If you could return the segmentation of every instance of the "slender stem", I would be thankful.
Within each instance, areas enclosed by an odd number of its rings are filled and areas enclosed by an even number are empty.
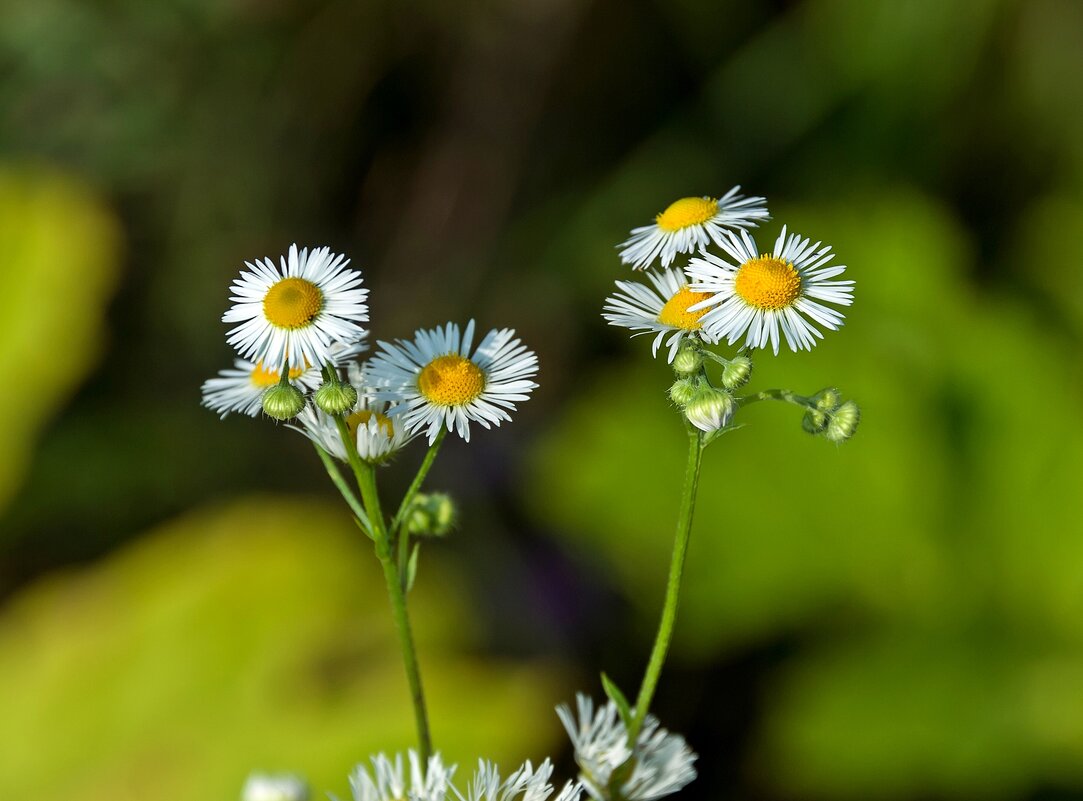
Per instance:
[[[393,520],[391,528],[392,536],[396,535],[405,518],[411,503],[423,484],[431,467],[435,460],[440,447],[447,433],[447,427],[442,427],[428,450],[418,471],[403,498]]]
[[[420,669],[408,614],[405,594],[392,552],[378,496],[374,467],[364,464],[359,479],[359,485],[365,505],[373,522],[377,554],[383,570],[410,690],[418,733],[421,764],[426,764],[432,752],[432,746]]]
[[[315,449],[324,465],[331,480],[353,513],[358,524],[369,538],[373,537],[371,524],[363,507],[345,480],[331,456],[321,447],[317,444],[313,443]]]
[[[673,632],[678,609],[681,579],[691,530],[699,476],[702,452],[702,434],[697,430],[689,428],[689,447],[683,491],[662,616],[650,658],[636,702],[635,713],[629,731],[629,744],[633,746],[647,714],[664,664]]]
[[[805,408],[815,408],[815,402],[809,398],[797,394],[789,390],[779,389],[770,389],[749,395],[740,397],[736,400],[740,406],[745,406],[759,401],[768,400],[773,400],[785,402]]]

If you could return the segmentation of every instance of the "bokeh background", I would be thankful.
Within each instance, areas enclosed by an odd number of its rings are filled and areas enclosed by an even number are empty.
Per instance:
[[[267,421],[217,417],[199,406],[199,384],[232,360],[220,318],[241,260],[284,252],[292,241],[345,251],[367,275],[375,337],[393,338],[449,319],[516,328],[542,359],[541,387],[510,426],[445,446],[430,483],[460,499],[460,531],[424,553],[413,606],[438,743],[451,760],[557,758],[564,776],[575,769],[552,708],[581,688],[599,697],[598,669],[635,688],[657,617],[682,475],[684,434],[665,397],[668,369],[599,318],[602,297],[623,276],[613,246],[679,196],[722,193],[734,183],[768,197],[775,221],[832,244],[858,284],[847,326],[808,354],[760,359],[754,386],[839,387],[865,410],[859,435],[840,449],[802,433],[797,409],[763,404],[747,410],[748,426],[708,450],[678,636],[654,709],[702,755],[688,799],[1083,799],[1083,222],[1083,5],[1075,0],[669,0],[385,1],[325,0],[11,0],[0,6],[0,375],[0,797],[40,801],[234,799],[249,769],[302,771],[317,790],[345,794],[348,769],[371,753],[412,744],[411,718],[378,573],[304,439]],[[422,451],[418,443],[380,477],[390,492],[401,491]]]

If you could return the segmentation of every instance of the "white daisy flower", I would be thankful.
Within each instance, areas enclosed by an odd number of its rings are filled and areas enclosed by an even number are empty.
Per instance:
[[[465,794],[454,787],[451,788],[460,801],[547,801],[553,793],[554,787],[548,782],[554,770],[550,760],[546,759],[535,770],[529,760],[502,782],[497,766],[484,760],[479,760],[478,767]],[[582,788],[577,784],[568,781],[553,801],[578,801],[581,795]]]
[[[379,342],[380,350],[368,364],[368,374],[378,397],[400,401],[403,407],[399,416],[410,433],[425,429],[430,445],[444,426],[469,442],[471,421],[487,429],[511,418],[507,410],[515,411],[515,402],[526,400],[537,385],[532,379],[539,369],[536,355],[522,344],[511,329],[492,329],[472,352],[475,323],[471,319],[461,337],[458,325],[449,323],[443,328],[417,331],[413,341]]]
[[[326,247],[310,250],[292,245],[287,257],[281,257],[279,269],[268,259],[246,262],[247,268],[231,286],[233,306],[222,316],[225,323],[241,323],[229,332],[228,340],[246,360],[279,367],[288,360],[290,370],[310,365],[318,366],[327,361],[332,343],[338,341],[349,343],[360,339],[365,333],[358,323],[368,321],[367,289],[361,288],[361,273],[346,268],[350,261],[343,256],[334,254]]]
[[[788,232],[784,225],[771,254],[758,254],[756,243],[747,233],[727,234],[719,244],[733,262],[706,252],[691,260],[686,270],[692,291],[711,294],[710,298],[691,307],[690,311],[710,310],[699,320],[707,331],[718,340],[726,339],[730,345],[745,335],[745,346],[764,349],[769,340],[776,355],[779,351],[780,327],[791,350],[810,350],[823,335],[813,322],[835,331],[843,324],[844,315],[818,301],[847,306],[852,304],[853,280],[831,280],[846,271],[844,266],[824,266],[834,257],[830,248]]]
[[[415,435],[406,431],[401,421],[396,418],[397,411],[394,404],[377,399],[367,387],[365,368],[352,362],[349,365],[349,381],[358,392],[358,400],[354,408],[345,418],[346,425],[354,437],[358,454],[362,460],[372,463],[380,463],[387,460],[409,442]],[[301,426],[289,426],[303,434],[341,462],[349,460],[334,418],[322,411],[314,405],[307,405],[296,418]]]
[[[280,775],[272,775],[253,773],[248,778],[242,790],[241,801],[307,801],[309,794],[307,785],[303,780],[296,776],[288,774]]]
[[[233,368],[219,371],[218,376],[207,380],[202,386],[202,405],[220,414],[223,419],[232,411],[254,417],[262,411],[262,396],[265,390],[277,384],[280,379],[280,371],[267,369],[262,363],[254,363],[241,359],[235,359]],[[322,382],[322,373],[317,365],[306,369],[296,368],[289,371],[289,379],[306,392],[316,389]],[[336,344],[331,347],[330,361],[336,365],[365,351],[368,346],[363,340],[348,345]]]
[[[681,270],[668,269],[660,273],[647,271],[646,275],[653,285],[654,290],[640,282],[615,281],[618,291],[606,299],[603,316],[612,325],[640,332],[632,335],[655,334],[651,351],[655,357],[664,339],[668,350],[667,361],[671,363],[685,337],[696,336],[710,343],[714,342],[703,329],[700,319],[707,311],[689,312],[689,307],[709,298],[709,294],[692,292],[689,288],[687,278]]]
[[[619,790],[620,801],[649,801],[677,792],[697,777],[693,764],[697,757],[680,735],[670,733],[661,727],[653,716],[647,716],[637,738],[634,750],[628,746],[628,734],[615,704],[610,701],[595,713],[592,700],[580,693],[577,697],[578,723],[567,705],[558,706],[557,712],[574,746],[576,760],[581,770],[580,778],[589,794],[598,801],[614,801],[609,786],[613,772],[631,759],[632,771]]]
[[[765,197],[746,197],[738,194],[740,187],[736,186],[720,198],[702,197],[688,197],[677,200],[656,216],[654,224],[633,229],[629,238],[620,247],[620,258],[623,263],[632,265],[633,269],[646,269],[660,256],[662,268],[668,267],[679,253],[691,253],[706,247],[712,240],[719,244],[725,229],[744,229],[769,219]]]
[[[421,761],[417,753],[411,749],[407,754],[409,765],[409,786],[403,768],[402,754],[396,754],[393,761],[381,753],[371,758],[372,774],[362,765],[357,765],[349,779],[354,801],[427,801],[444,801],[455,766],[444,766],[439,753],[430,757],[426,769],[422,770]]]

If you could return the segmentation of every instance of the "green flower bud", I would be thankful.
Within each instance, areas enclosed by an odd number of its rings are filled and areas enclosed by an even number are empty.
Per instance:
[[[727,392],[709,387],[701,387],[685,409],[686,418],[696,427],[705,432],[709,433],[724,427],[729,421],[735,410],[735,403],[731,395]]]
[[[731,390],[739,388],[749,381],[753,367],[753,362],[748,356],[742,355],[738,355],[724,366],[722,373],[722,383],[726,388]]]
[[[832,412],[839,408],[842,403],[841,395],[836,388],[825,388],[816,394],[812,399],[820,411],[828,412]]]
[[[265,390],[262,396],[262,405],[264,413],[268,416],[281,421],[288,420],[296,416],[304,408],[305,402],[303,393],[296,387],[288,383],[280,383]]]
[[[407,531],[412,535],[445,536],[453,529],[457,515],[456,507],[451,497],[444,493],[418,493],[413,499],[405,523]]]
[[[675,356],[672,365],[675,374],[681,377],[687,377],[692,376],[699,372],[703,363],[703,357],[698,347],[682,347]]]
[[[816,410],[807,410],[802,420],[802,426],[805,431],[810,434],[816,435],[824,432],[828,424],[828,414],[822,411]]]
[[[698,382],[688,378],[684,378],[676,381],[669,389],[669,397],[677,406],[684,407],[691,401],[697,390]]]
[[[853,436],[860,421],[860,409],[854,401],[846,401],[832,415],[824,434],[827,439],[833,442],[841,443]]]
[[[323,383],[314,394],[314,401],[319,408],[329,415],[341,415],[353,409],[357,402],[358,395],[356,389],[349,383],[335,381]]]

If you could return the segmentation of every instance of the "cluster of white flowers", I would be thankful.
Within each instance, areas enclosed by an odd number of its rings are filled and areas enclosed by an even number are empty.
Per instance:
[[[655,335],[653,346],[655,355],[667,333],[668,359],[672,363],[682,341],[690,336],[710,345],[725,340],[731,346],[743,337],[746,348],[772,348],[777,355],[782,337],[791,350],[810,350],[823,335],[818,326],[836,331],[842,324],[844,314],[826,305],[849,306],[852,302],[853,280],[836,280],[846,267],[831,264],[832,249],[782,228],[770,253],[761,253],[747,229],[769,219],[764,197],[745,198],[736,186],[719,199],[691,197],[678,200],[657,216],[655,224],[634,229],[630,238],[621,247],[620,258],[637,270],[647,270],[657,258],[663,269],[646,273],[652,285],[618,280],[618,291],[607,299],[603,316],[613,325]],[[682,269],[669,268],[678,254],[695,254]],[[708,251],[712,242],[723,252],[716,254]]]
[[[511,419],[510,412],[536,388],[537,358],[509,329],[493,329],[474,347],[475,324],[472,319],[461,333],[458,324],[416,332],[412,341],[378,342],[379,351],[364,364],[354,360],[367,350],[368,295],[360,272],[349,268],[349,260],[325,247],[311,250],[293,245],[277,266],[269,258],[248,263],[232,286],[232,304],[222,321],[237,324],[227,334],[239,357],[231,367],[203,384],[203,404],[223,416],[236,412],[254,417],[262,411],[279,420],[298,419],[298,429],[334,457],[347,459],[337,417],[344,417],[359,456],[372,463],[384,461],[416,435],[425,432],[431,444],[443,428],[469,441],[471,422],[489,428]]]
[[[445,801],[450,792],[457,801],[550,801],[579,801],[583,789],[577,783],[569,782],[554,796],[554,787],[549,782],[554,768],[548,758],[535,768],[529,760],[503,780],[496,765],[480,759],[474,774],[463,790],[453,783],[457,765],[445,765],[439,754],[431,756],[424,768],[417,752],[411,750],[406,753],[409,775],[404,772],[403,754],[396,754],[392,759],[381,753],[371,758],[371,771],[364,765],[358,765],[350,777],[353,801]]]

